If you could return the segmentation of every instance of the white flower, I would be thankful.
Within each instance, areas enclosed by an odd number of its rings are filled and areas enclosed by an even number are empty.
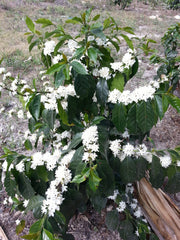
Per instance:
[[[88,41],[92,41],[96,38],[94,36],[88,36]]]
[[[63,57],[61,57],[63,56],[59,54],[52,59],[52,63],[55,64],[59,62],[61,60],[62,60]]]
[[[166,155],[167,156],[164,156],[160,157],[160,162],[162,166],[162,167],[167,168],[171,163],[171,158],[170,157]]]
[[[114,190],[114,191],[113,195],[112,195],[107,198],[115,201],[119,193],[118,189]]]
[[[19,225],[20,224],[20,220],[18,219],[15,221],[16,225]]]
[[[98,133],[97,126],[92,126],[84,130],[84,132],[82,134],[82,142],[84,146],[84,150],[83,160],[87,162],[90,160],[94,161],[97,156],[97,154],[96,154],[99,150],[98,137]]]
[[[7,80],[6,79],[6,78],[11,77],[11,73],[10,72],[6,72],[8,73],[5,73],[3,77],[3,81]]]
[[[121,142],[123,142],[119,139],[117,139],[113,141],[110,141],[110,147],[109,148],[112,152],[115,157],[119,156],[121,147]]]
[[[0,70],[0,74],[1,74],[5,73],[6,69],[3,67],[1,67]]]
[[[75,152],[75,150],[73,150],[71,151],[64,156],[61,160],[61,164],[66,165],[68,165],[71,161]]]
[[[109,68],[107,67],[102,67],[99,71],[100,78],[101,77],[107,79],[111,78],[110,77]]]
[[[104,42],[101,38],[96,38],[96,40],[95,40],[98,46],[101,46],[105,44],[105,40]]]
[[[43,158],[43,156],[41,152],[37,152],[33,154],[32,156],[32,160],[31,164],[32,162],[31,167],[32,169],[36,169],[37,166],[40,166],[44,164],[44,161],[42,160]]]
[[[123,72],[124,71],[124,67],[122,62],[113,62],[115,63],[110,63],[112,69],[115,71]]]
[[[23,206],[26,208],[28,206],[29,200],[26,200],[26,198],[23,202]]]
[[[135,152],[134,151],[135,149],[133,145],[129,143],[127,143],[127,144],[123,146],[122,150],[125,155],[126,156],[130,156],[134,155]]]
[[[134,215],[136,218],[140,218],[142,216],[142,212],[140,207],[138,207],[138,208],[134,213]]]
[[[59,183],[66,185],[71,181],[72,177],[71,171],[64,165],[60,165],[57,169],[55,173],[56,181],[56,183],[60,184]]]
[[[129,138],[130,136],[128,130],[126,129],[124,133],[122,135],[123,138]]]
[[[43,51],[45,56],[47,55],[51,56],[52,51],[53,52],[56,45],[55,41],[51,40],[52,41],[47,41],[45,44]]]
[[[123,57],[122,60],[122,62],[125,66],[125,68],[129,68],[130,67],[135,63],[135,59],[133,55],[132,56],[132,51],[129,50]]]
[[[119,204],[117,208],[116,208],[118,212],[123,212],[124,211],[126,207],[126,203],[124,201],[120,201],[122,202],[119,202]]]
[[[23,172],[25,169],[24,162],[22,161],[20,162],[16,165],[15,166],[16,170],[20,172]]]
[[[17,115],[19,119],[23,119],[24,117],[24,115],[23,110],[19,110],[17,114]]]
[[[45,194],[46,194],[46,198],[43,202],[43,204],[41,208],[42,213],[48,213],[48,215],[53,217],[56,210],[58,211],[60,209],[60,205],[61,205],[64,199],[61,193],[57,190],[56,185],[54,181],[52,181],[49,188],[47,190]]]
[[[72,53],[73,52],[78,48],[78,43],[75,41],[71,39],[68,41],[68,47]]]
[[[126,185],[126,191],[125,189],[126,193],[131,193],[131,195],[134,191],[134,188],[132,184],[130,183]]]
[[[180,161],[177,161],[177,166],[180,167]]]

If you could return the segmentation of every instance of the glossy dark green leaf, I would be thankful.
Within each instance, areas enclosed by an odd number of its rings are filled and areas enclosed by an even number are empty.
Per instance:
[[[73,156],[72,161],[71,159],[70,167],[69,167],[74,174],[75,175],[80,175],[83,169],[85,168],[86,164],[83,160],[82,162],[83,153],[84,155],[84,150],[83,146],[82,146],[78,148]]]
[[[76,147],[82,142],[82,138],[80,137],[82,137],[82,133],[76,133],[73,137],[73,139],[72,139],[70,144],[67,150],[63,151],[63,154],[67,153],[72,149]]]
[[[159,158],[155,156],[153,156],[152,163],[151,162],[150,177],[150,181],[153,187],[158,188],[162,186],[164,181],[165,175],[165,173],[163,167],[161,165]]]
[[[75,61],[75,60],[71,62],[70,65],[71,67],[72,65],[72,67],[78,74],[85,75],[87,74],[87,71],[83,65],[78,61]]]
[[[96,211],[100,212],[106,207],[107,199],[107,198],[100,195],[97,189],[97,194],[96,194],[92,196],[91,195],[90,201],[91,199],[91,203],[93,207]]]
[[[134,228],[132,223],[128,220],[124,220],[126,221],[122,221],[121,220],[120,225],[118,230],[120,234],[120,236],[122,239],[131,240],[137,240],[140,238],[136,237],[136,236],[134,232]],[[134,237],[135,235],[135,239]]]
[[[63,66],[62,67],[59,72],[58,71],[55,77],[55,88],[57,88],[62,85],[63,85],[63,84],[66,79],[65,73],[64,73],[66,66],[65,65]]]
[[[34,195],[36,196],[32,196],[29,201],[27,208],[26,207],[26,212],[27,212],[31,210],[36,209],[40,207],[42,206],[40,205],[42,205],[45,198],[39,195]]]
[[[56,118],[56,111],[54,110],[44,109],[42,113],[42,117],[45,123],[47,123],[47,124],[51,130],[52,128],[53,130],[55,122]]]
[[[16,179],[18,186],[20,192],[25,199],[28,199],[32,197],[35,193],[34,189],[32,188],[30,179],[23,173],[18,173],[16,177]]]
[[[8,173],[7,171],[5,180],[4,184],[6,191],[7,192],[9,196],[14,197],[17,191],[16,184],[15,180],[13,178],[10,173],[9,171]]]
[[[147,160],[142,157],[138,157],[140,158],[135,159],[136,165],[136,172],[138,182],[141,178],[145,177],[145,176],[148,166]]]
[[[155,124],[155,120],[154,111],[151,102],[149,101],[145,102],[143,101],[137,104],[137,122],[139,127],[143,133],[145,133],[149,131],[153,126]]]
[[[76,74],[74,85],[76,93],[76,94],[82,98],[88,98],[86,97],[92,98],[94,94],[96,85],[94,77],[93,77],[89,75],[84,75],[78,74],[77,76]]]
[[[29,105],[29,111],[35,120],[38,120],[40,115],[41,99],[41,95],[39,94],[37,95],[35,95],[31,101]]]
[[[180,98],[174,95],[169,93],[169,94],[166,95],[166,96],[168,100],[169,104],[173,105],[171,106],[174,107],[177,111],[179,114],[180,112]]]
[[[46,74],[52,74],[61,70],[62,66],[62,64],[66,63],[65,62],[63,63],[59,64],[61,63],[57,63],[53,65],[47,70]]]
[[[134,158],[130,157],[127,157],[121,162],[120,167],[120,176],[124,184],[131,183],[132,183],[137,180],[136,169],[136,162]]]
[[[99,103],[104,106],[107,101],[109,92],[109,90],[107,82],[105,79],[100,79],[97,84],[96,87],[96,96]]]
[[[165,187],[165,191],[169,192],[170,193],[176,193],[180,192],[180,172],[177,172],[168,182],[168,183]]]
[[[135,134],[139,133],[138,132],[137,116],[137,105],[135,104],[133,104],[130,108],[127,115],[127,129],[128,129],[130,133]]]
[[[158,115],[160,119],[161,121],[164,115],[163,106],[162,98],[160,96],[156,95],[154,97],[157,109],[157,110]]]
[[[122,134],[125,130],[126,124],[126,108],[121,102],[120,104],[116,104],[112,112],[112,121],[116,127],[118,131],[122,132]]]
[[[110,231],[114,231],[118,229],[117,228],[119,227],[119,221],[120,223],[119,218],[119,214],[117,210],[115,210],[107,212],[105,222],[107,227]]]

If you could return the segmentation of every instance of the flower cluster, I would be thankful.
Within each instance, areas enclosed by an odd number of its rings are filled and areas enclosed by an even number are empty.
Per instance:
[[[64,199],[63,197],[63,193],[67,191],[67,186],[70,181],[71,181],[72,177],[71,171],[68,168],[70,162],[75,152],[76,151],[70,151],[70,152],[60,159],[58,165],[59,165],[56,170],[55,173],[55,180],[51,181],[50,184],[50,185],[45,194],[46,195],[46,199],[43,202],[43,204],[41,208],[43,214],[44,213],[48,213],[49,216],[54,216],[54,214],[56,210],[60,210],[60,206],[62,203]],[[51,160],[53,159],[48,159]]]
[[[126,157],[131,156],[138,158],[138,157],[142,157],[145,158],[150,164],[152,161],[152,153],[148,151],[147,146],[146,148],[145,144],[142,144],[134,147],[132,144],[128,143],[124,145],[120,144],[122,143],[122,140],[116,140],[118,139],[111,141],[110,142],[110,147],[109,147],[115,157],[117,157],[121,160],[119,161],[123,161]]]
[[[167,77],[163,75],[162,74],[162,78],[157,81],[153,80],[146,86],[142,86],[138,88],[137,88],[133,91],[125,90],[122,92],[121,93],[118,89],[114,89],[114,90],[109,92],[108,101],[114,104],[119,103],[123,103],[125,106],[134,102],[137,103],[140,101],[145,101],[145,102],[150,99],[153,99],[157,89],[160,87],[160,83],[167,81],[168,81]]]
[[[45,90],[46,94],[42,95],[41,98],[41,102],[44,103],[45,108],[47,109],[56,110],[58,113],[57,104],[57,99],[63,100],[61,102],[61,103],[64,109],[68,108],[67,107],[67,99],[70,94],[70,96],[74,96],[76,95],[75,90],[73,85],[69,84],[68,86],[60,86],[56,89],[52,88],[54,87],[45,86]]]
[[[83,142],[84,150],[83,161],[87,162],[92,161],[94,161],[96,159],[98,151],[99,151],[98,138],[98,133],[97,126],[92,126],[84,130],[84,132],[82,134],[82,144]]]

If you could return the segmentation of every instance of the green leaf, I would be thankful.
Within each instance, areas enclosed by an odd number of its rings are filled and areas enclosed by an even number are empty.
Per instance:
[[[56,111],[54,110],[44,109],[42,113],[42,117],[43,119],[48,125],[50,129],[53,129],[54,127],[55,122],[56,118]]]
[[[119,214],[117,210],[115,210],[107,212],[106,216],[105,221],[107,227],[110,231],[114,231],[117,230],[118,226],[119,228],[119,221],[120,223],[119,218]]]
[[[139,127],[143,133],[145,133],[149,131],[153,126],[155,123],[155,117],[153,108],[150,101],[145,102],[143,101],[137,104],[137,122]]]
[[[134,240],[134,235],[135,235],[134,233],[134,229],[133,224],[128,220],[124,220],[126,221],[120,221],[120,225],[118,230],[120,234],[120,237],[123,239],[130,240]],[[135,239],[139,239],[140,238],[135,238]]]
[[[54,217],[56,221],[57,222],[61,225],[65,225],[66,223],[66,219],[63,214],[59,211],[56,211],[54,215]]]
[[[161,121],[164,115],[163,106],[162,98],[160,96],[156,95],[154,97],[157,109],[157,110],[158,115],[160,119]]]
[[[28,44],[30,44],[34,36],[35,35],[31,35],[27,37]]]
[[[45,240],[55,240],[51,232],[50,232],[44,228],[42,234],[42,239]]]
[[[91,47],[89,48],[87,49],[89,50],[87,50],[89,58],[95,63],[97,62],[98,53],[96,49],[97,48]]]
[[[63,108],[59,99],[57,101],[58,108],[58,112],[61,119],[63,123],[63,124],[68,125],[69,125],[68,120],[68,116],[66,112]]]
[[[67,153],[72,149],[78,146],[82,141],[81,136],[82,138],[82,132],[78,133],[76,133],[73,138],[68,148],[68,149],[63,151],[63,154]]]
[[[96,211],[101,212],[103,208],[104,209],[106,206],[107,202],[107,198],[105,197],[100,196],[99,191],[98,193],[98,189],[95,195],[94,195],[90,198],[91,202],[91,203],[93,207]]]
[[[168,182],[168,183],[165,187],[165,191],[167,191],[169,193],[176,193],[180,192],[180,172],[177,172]]]
[[[63,65],[59,71],[59,73],[58,71],[55,77],[55,88],[57,88],[62,85],[63,85],[63,84],[66,79],[64,71],[66,67],[66,65]]]
[[[126,109],[125,104],[124,106],[121,102],[120,104],[116,104],[112,112],[112,121],[116,127],[118,131],[123,132],[125,131],[126,123]]]
[[[100,14],[97,14],[97,15],[93,17],[92,21],[96,21],[100,18]]]
[[[17,191],[16,184],[15,180],[13,179],[9,171],[8,173],[7,171],[5,180],[4,184],[6,191],[7,192],[9,196],[14,197]]]
[[[53,23],[48,19],[42,18],[40,18],[35,21],[37,24],[42,24],[42,28],[46,27],[47,26],[53,25]]]
[[[62,66],[62,64],[65,64],[63,63],[59,64],[61,63],[57,63],[53,65],[47,70],[46,74],[52,74],[61,70]]]
[[[109,90],[107,82],[105,79],[100,79],[97,84],[96,87],[96,96],[99,104],[103,105],[104,106],[107,101],[109,92]]]
[[[38,239],[38,238],[40,234],[40,232],[36,232],[38,233],[30,233],[26,235],[21,236],[21,238],[29,240],[34,240]]]
[[[140,158],[135,159],[136,165],[136,174],[138,182],[141,178],[145,177],[146,169],[147,171],[148,165],[147,160],[142,157],[138,157]]]
[[[91,125],[98,125],[99,123],[105,119],[105,117],[101,116],[97,116],[91,121]]]
[[[19,223],[16,227],[16,234],[18,235],[24,230],[25,226],[25,220],[21,220],[20,225]]]
[[[33,148],[31,143],[29,139],[27,139],[24,143],[25,148],[28,150],[32,150],[32,148]]]
[[[96,191],[98,187],[100,182],[102,179],[98,177],[96,172],[92,169],[90,171],[89,179],[89,183],[88,181],[90,189],[94,192]]]
[[[122,34],[120,34],[121,38],[122,36],[128,45],[130,49],[131,47],[132,51],[134,48],[132,40],[126,35]]]
[[[111,91],[115,89],[117,89],[122,92],[123,92],[124,88],[124,77],[122,73],[117,73],[113,79],[111,83]]]
[[[35,46],[39,44],[39,39],[36,40],[29,45],[29,52],[31,52],[31,51]]]
[[[153,155],[152,164],[151,162],[150,177],[150,181],[153,187],[158,188],[162,186],[164,181],[164,177],[165,177],[163,166],[162,168],[159,158]]]
[[[78,24],[82,24],[83,23],[81,18],[77,17],[73,17],[73,18],[66,20],[66,23]]]
[[[30,31],[34,33],[35,33],[35,26],[32,20],[27,16],[26,17],[26,24]]]
[[[137,134],[138,132],[137,116],[137,105],[135,104],[133,104],[130,108],[127,115],[127,129],[128,129],[130,133]]]
[[[70,64],[71,67],[72,65],[72,67],[78,74],[85,75],[87,74],[87,71],[83,65],[79,62],[74,60],[74,62],[73,60]]]
[[[167,110],[169,106],[169,102],[168,99],[166,95],[162,95],[162,102],[163,112],[165,113]]]
[[[74,176],[75,175],[81,175],[82,170],[85,168],[86,164],[86,163],[82,161],[83,153],[84,155],[84,150],[83,146],[82,146],[78,148],[73,156],[72,161],[71,159],[70,167],[69,167],[71,170]]]
[[[32,197],[35,193],[34,189],[32,188],[30,179],[23,173],[19,173],[15,176],[18,186],[19,190],[22,195],[25,199],[28,199]]]
[[[73,178],[72,183],[76,183],[79,184],[85,181],[86,181],[87,177],[88,178],[90,174],[90,170],[88,167],[87,170],[86,168],[84,172],[83,170],[83,173],[79,175],[77,175]]]
[[[94,77],[93,77],[89,75],[82,75],[78,74],[77,76],[76,74],[74,85],[77,96],[78,95],[82,98],[92,98],[94,94],[96,85]]]
[[[115,180],[114,173],[108,162],[104,159],[97,159],[97,168],[98,176],[102,179],[100,183],[98,188],[99,192],[103,194],[103,196],[105,196],[107,197],[113,194],[115,186]]]
[[[38,121],[40,114],[41,100],[40,102],[41,98],[41,95],[39,94],[37,95],[35,95],[32,99],[29,105],[29,111],[36,121],[37,119]]]
[[[134,76],[136,76],[134,75],[138,72],[139,64],[138,59],[139,58],[135,57],[135,62],[132,67],[131,71],[132,71],[130,75],[130,79],[131,78]]]
[[[34,209],[38,209],[42,205],[45,198],[39,195],[34,195],[36,196],[31,197],[29,201],[28,205],[26,209],[26,212],[30,211]]]
[[[41,219],[32,224],[30,228],[29,233],[37,233],[41,231],[44,223],[44,219]]]
[[[136,169],[136,162],[134,158],[130,157],[127,157],[121,162],[120,167],[120,176],[123,182],[123,183],[127,184],[128,183],[132,183],[137,180]]]
[[[174,107],[177,111],[179,114],[180,112],[180,98],[174,95],[169,93],[169,94],[166,95],[166,96],[168,100],[169,104],[173,105],[171,106]]]

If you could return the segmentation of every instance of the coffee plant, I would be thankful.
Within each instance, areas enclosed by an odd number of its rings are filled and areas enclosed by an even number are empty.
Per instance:
[[[41,80],[33,79],[32,87],[24,80],[20,76],[14,77],[1,66],[0,71],[3,77],[0,83],[1,88],[9,91],[11,95],[19,98],[23,107],[18,113],[19,118],[27,118],[28,129],[25,133],[24,145],[25,149],[19,152],[3,147],[4,153],[1,157],[2,163],[1,179],[7,193],[14,203],[13,207],[26,213],[31,210],[37,220],[30,228],[28,234],[21,235],[26,223],[22,219],[16,229],[17,234],[23,239],[50,240],[75,239],[72,235],[67,233],[69,221],[75,213],[84,213],[89,205],[99,212],[111,203],[112,209],[106,213],[106,224],[109,230],[117,230],[123,239],[157,239],[144,218],[135,193],[137,181],[144,177],[148,178],[154,188],[158,188],[163,185],[165,176],[169,179],[164,190],[174,193],[180,191],[180,148],[160,150],[148,148],[143,141],[148,135],[153,126],[162,119],[170,104],[180,113],[180,99],[173,95],[173,86],[176,81],[172,79],[172,72],[176,67],[176,61],[165,63],[169,70],[165,72],[162,66],[158,71],[158,76],[146,85],[130,91],[126,88],[126,84],[136,75],[140,64],[132,41],[126,34],[134,34],[130,27],[119,27],[111,16],[102,23],[100,21],[100,15],[92,16],[92,9],[89,9],[79,16],[68,19],[65,24],[73,24],[77,32],[73,35],[69,33],[60,25],[56,25],[48,19],[40,18],[34,22],[27,16],[26,23],[29,30],[26,34],[30,52],[33,48],[40,52],[43,65],[41,73]],[[126,41],[127,51],[122,57],[120,53],[120,37]],[[118,61],[113,60],[118,53]],[[25,154],[25,150],[29,150],[29,154]],[[40,25],[43,30],[38,30]],[[173,47],[170,51],[176,51]],[[163,41],[166,42],[166,36]]]
[[[175,10],[180,9],[180,0],[167,0],[166,2],[168,7],[171,9]]]

